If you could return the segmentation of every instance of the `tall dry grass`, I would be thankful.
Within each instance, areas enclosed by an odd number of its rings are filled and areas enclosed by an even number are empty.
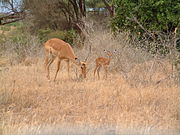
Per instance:
[[[65,123],[71,123],[79,125],[101,125],[107,126],[107,125],[123,127],[148,127],[152,129],[156,128],[167,129],[175,129],[179,127],[179,86],[169,86],[165,84],[157,86],[138,87],[136,88],[132,87],[122,78],[120,74],[113,74],[106,80],[97,80],[90,74],[86,80],[77,80],[75,74],[69,80],[66,72],[63,68],[58,77],[57,82],[48,82],[45,76],[45,73],[41,65],[35,65],[30,67],[18,66],[11,67],[8,71],[1,73],[0,81],[1,85],[0,91],[1,96],[0,100],[1,106],[1,121],[3,122],[3,126],[13,126],[18,125],[20,126],[27,125],[60,124]]]
[[[46,77],[43,65],[43,59],[37,55],[38,61],[34,60],[34,58],[30,58],[30,64],[24,64],[24,62],[12,66],[8,66],[8,69],[0,71],[0,118],[2,130],[2,133],[7,134],[8,130],[12,131],[16,130],[21,131],[21,128],[32,126],[38,127],[42,125],[60,125],[65,123],[69,123],[75,125],[84,125],[97,127],[98,126],[103,127],[110,126],[125,129],[132,128],[135,130],[140,128],[144,128],[148,130],[159,129],[167,130],[170,129],[175,129],[178,133],[179,123],[179,113],[180,108],[179,103],[179,91],[180,87],[175,83],[174,79],[168,77],[172,74],[171,65],[168,59],[159,60],[155,59],[147,53],[139,49],[132,48],[129,44],[126,34],[120,34],[118,38],[114,39],[110,32],[98,29],[98,30],[91,33],[85,47],[79,51],[74,49],[77,55],[82,59],[88,54],[90,44],[92,47],[92,52],[87,62],[89,71],[88,74],[87,79],[83,80],[77,78],[75,70],[72,66],[71,73],[71,78],[69,79],[67,74],[66,67],[62,62],[62,67],[56,82],[48,81]],[[107,79],[103,79],[103,70],[101,73],[101,79],[99,80],[93,76],[93,70],[95,67],[95,59],[99,56],[104,56],[103,49],[114,50],[114,49],[118,50],[118,54],[114,55],[109,68],[109,74]],[[51,78],[55,72],[56,64],[51,67]],[[38,128],[40,133],[43,128]]]
[[[162,57],[152,55],[145,50],[134,47],[133,44],[128,37],[129,37],[129,33],[119,33],[118,35],[114,36],[109,30],[105,30],[97,25],[97,28],[94,28],[93,24],[89,23],[88,27],[87,28],[88,34],[88,38],[85,43],[85,47],[81,50],[76,50],[76,51],[78,55],[82,60],[86,57],[89,52],[89,46],[91,46],[91,54],[88,60],[88,66],[90,70],[93,70],[95,66],[95,59],[100,56],[107,57],[104,52],[103,49],[113,52],[113,50],[117,50],[117,53],[113,55],[110,66],[109,67],[109,71],[112,72],[116,73],[117,72],[121,74],[121,76],[133,86],[144,85],[153,85],[159,82],[163,81],[168,82],[169,80],[173,80],[171,75],[175,72],[172,67],[174,63],[174,62],[170,57],[169,55]],[[177,75],[176,78],[173,78],[178,80]]]

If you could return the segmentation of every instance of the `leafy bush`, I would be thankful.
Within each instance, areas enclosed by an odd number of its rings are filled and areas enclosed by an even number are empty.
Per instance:
[[[54,31],[50,29],[40,29],[38,32],[38,36],[41,42],[44,42],[48,40],[49,39],[54,38],[58,38],[64,40],[64,41],[69,43],[72,44],[73,44],[73,42],[76,37],[76,32],[74,30],[62,31]]]
[[[114,2],[116,14],[112,20],[112,27],[114,31],[126,31],[130,32],[129,37],[134,41],[141,42],[142,44],[137,43],[136,46],[142,45],[140,47],[153,54],[167,55],[172,47],[174,43],[174,39],[175,33],[174,35],[175,28],[179,27],[180,25],[180,16],[179,12],[180,6],[180,0],[115,0]],[[178,37],[180,33],[179,28],[176,32],[177,36],[175,37]],[[176,45],[176,49],[180,48],[179,47],[178,42]]]
[[[66,31],[65,38],[64,40],[69,43],[73,44],[74,39],[77,37],[76,32],[73,30],[68,30],[70,31]]]
[[[5,25],[7,26],[11,26],[18,27],[23,25],[23,23],[19,21],[20,22],[15,22],[7,24]]]
[[[48,39],[47,35],[53,31],[50,29],[39,29],[37,33],[38,36],[41,42],[45,42],[47,39],[48,41]]]
[[[180,6],[180,1],[178,0],[137,0],[139,1],[131,0],[115,0],[116,14],[112,22],[114,30],[117,29],[129,30],[133,32],[145,32],[142,28],[138,23],[138,22],[146,29],[152,31],[163,31],[165,32],[174,31],[175,27],[176,27],[180,26],[180,16],[179,12]],[[138,19],[135,22],[134,18]]]

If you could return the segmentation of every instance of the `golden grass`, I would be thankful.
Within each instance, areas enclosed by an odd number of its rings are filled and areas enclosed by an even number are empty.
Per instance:
[[[30,66],[17,65],[9,68],[9,70],[4,71],[0,71],[0,119],[3,123],[3,126],[30,125],[53,124],[71,123],[81,125],[85,124],[94,125],[111,125],[125,127],[147,127],[165,129],[175,129],[179,128],[179,91],[180,87],[174,84],[169,85],[167,82],[156,85],[138,85],[138,87],[133,87],[118,73],[110,73],[108,79],[94,79],[91,70],[86,80],[81,80],[77,79],[73,70],[70,80],[68,77],[65,67],[62,68],[58,75],[57,81],[53,82],[46,79],[46,74],[42,63],[37,63],[37,64]],[[51,68],[51,76],[52,78],[56,70]]]

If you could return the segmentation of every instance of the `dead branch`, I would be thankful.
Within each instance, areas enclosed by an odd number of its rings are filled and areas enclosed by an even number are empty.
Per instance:
[[[18,13],[14,13],[1,17],[0,18],[0,25],[10,24],[8,23],[10,23],[19,21],[24,19],[25,17],[25,13],[23,12],[16,12]]]
[[[132,15],[132,18],[126,17],[127,19],[134,22],[138,24],[140,28],[146,32],[146,34],[148,34],[152,39],[156,39],[155,38],[152,34],[152,33],[148,31],[148,30],[144,28],[142,24],[140,23],[136,17]]]

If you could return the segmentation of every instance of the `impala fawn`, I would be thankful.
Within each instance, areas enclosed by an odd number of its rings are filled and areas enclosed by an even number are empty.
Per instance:
[[[104,50],[104,54],[105,52],[108,57],[107,58],[105,57],[98,57],[95,62],[96,62],[96,66],[94,70],[94,78],[97,71],[98,77],[98,79],[100,79],[100,75],[99,74],[101,67],[103,67],[105,71],[105,77],[107,78],[108,71],[108,67],[110,64],[111,59],[113,55],[113,53],[115,53],[116,53],[116,50],[114,50],[114,51],[112,54],[110,51]]]

